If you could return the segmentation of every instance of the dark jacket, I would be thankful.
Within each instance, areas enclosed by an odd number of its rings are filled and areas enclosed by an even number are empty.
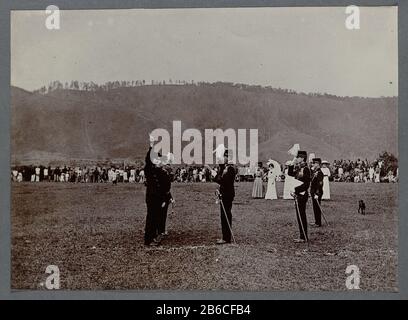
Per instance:
[[[164,169],[160,167],[155,166],[152,162],[150,156],[151,151],[152,153],[152,148],[150,147],[147,153],[145,160],[145,165],[144,169],[146,181],[145,180],[146,190],[146,201],[154,201],[161,204],[163,202],[169,202],[172,197],[170,192],[171,186],[171,177],[168,172]]]
[[[288,175],[293,177],[298,180],[303,182],[303,184],[295,188],[295,195],[299,195],[304,192],[304,195],[307,195],[311,180],[311,172],[308,166],[306,165],[300,165],[302,166],[297,166],[296,168],[293,166],[289,166],[288,169]]]
[[[151,146],[147,153],[145,160],[145,165],[144,169],[146,181],[145,180],[146,190],[146,201],[155,201],[153,200],[159,201],[160,189],[160,174],[161,169],[156,167],[152,162],[150,158],[150,154],[152,150]]]
[[[235,168],[231,165],[220,165],[220,169],[214,179],[214,181],[220,185],[220,192],[223,198],[224,199],[229,200],[233,200],[235,196],[234,182],[235,180],[236,172]]]
[[[161,168],[160,169],[160,173],[158,174],[160,195],[161,201],[164,202],[169,203],[172,198],[171,191],[170,193],[171,187],[171,175],[165,169]]]
[[[310,188],[310,192],[312,196],[316,195],[320,197],[323,195],[323,180],[324,176],[320,168],[313,172],[311,182]]]

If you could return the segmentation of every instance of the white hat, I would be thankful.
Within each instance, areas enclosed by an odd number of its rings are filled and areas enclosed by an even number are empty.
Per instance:
[[[267,163],[268,167],[271,163],[273,165],[274,169],[273,169],[276,174],[279,175],[281,174],[281,167],[280,163],[275,160],[271,159],[269,159]]]
[[[324,160],[320,163],[325,164],[331,164],[326,160]]]
[[[225,144],[221,144],[217,146],[217,148],[212,152],[216,154],[216,161],[218,162],[222,162],[224,158],[224,156],[226,149],[224,145]]]

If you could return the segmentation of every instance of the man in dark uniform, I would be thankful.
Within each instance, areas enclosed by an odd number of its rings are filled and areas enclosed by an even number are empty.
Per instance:
[[[230,228],[232,228],[232,203],[235,196],[234,181],[235,181],[236,171],[233,165],[228,163],[228,149],[224,153],[224,163],[219,165],[219,169],[217,174],[213,180],[220,185],[219,191],[223,205],[220,202],[221,219],[222,235],[223,235],[222,239],[217,240],[217,244],[222,244],[231,243],[231,237],[232,237]],[[224,211],[224,207],[225,209],[225,214]]]
[[[312,201],[315,220],[315,223],[311,224],[311,226],[316,227],[321,227],[322,223],[321,222],[321,201],[323,193],[323,181],[324,175],[320,168],[321,162],[321,158],[314,158],[312,161],[312,176],[310,190]]]
[[[145,229],[144,240],[144,244],[150,246],[156,246],[160,243],[157,239],[158,233],[158,229],[159,219],[162,208],[161,209],[162,201],[162,197],[160,187],[160,175],[162,169],[157,166],[159,162],[159,156],[153,153],[152,147],[150,147],[147,153],[145,160],[145,165],[144,170],[146,179],[145,183],[146,187],[146,199],[147,211]],[[157,163],[153,163],[154,160]]]
[[[288,168],[288,175],[292,176],[299,181],[304,182],[299,186],[295,187],[294,193],[293,195],[297,203],[296,210],[296,215],[299,228],[300,236],[299,238],[293,241],[297,243],[308,241],[307,224],[306,210],[306,206],[308,199],[308,190],[310,185],[311,177],[311,173],[306,161],[307,161],[307,151],[298,151],[297,155],[292,164]]]
[[[167,236],[166,226],[168,207],[173,200],[170,190],[171,190],[171,186],[172,176],[170,164],[166,163],[160,168],[161,170],[159,175],[159,179],[161,199],[161,206],[158,225],[158,229],[159,239],[164,236]]]

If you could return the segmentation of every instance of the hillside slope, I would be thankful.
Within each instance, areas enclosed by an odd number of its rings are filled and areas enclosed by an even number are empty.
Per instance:
[[[29,92],[13,87],[11,93],[12,131],[12,162],[28,163],[42,161],[82,159],[100,160],[105,159],[144,159],[148,132],[158,127],[172,129],[172,120],[182,120],[183,129],[190,128],[223,128],[257,128],[259,132],[259,151],[260,161],[272,157],[282,162],[288,159],[287,151],[293,143],[300,143],[302,148],[328,160],[340,158],[374,158],[384,149],[397,155],[397,98],[344,98],[288,93],[257,87],[240,88],[227,84],[207,85],[154,85],[113,89],[108,91],[80,91],[61,89],[44,95]]]

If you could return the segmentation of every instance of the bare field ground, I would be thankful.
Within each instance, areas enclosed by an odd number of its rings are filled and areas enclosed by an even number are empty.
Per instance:
[[[69,290],[82,289],[156,289],[268,291],[279,290],[346,290],[346,267],[351,264],[359,266],[361,273],[360,290],[397,291],[397,245],[398,217],[397,202],[398,184],[373,184],[331,183],[332,200],[323,202],[322,206],[330,225],[319,229],[310,229],[310,249],[304,244],[293,244],[292,239],[298,235],[293,200],[266,201],[251,198],[252,183],[236,183],[237,194],[233,207],[233,229],[238,244],[221,246],[213,245],[220,234],[219,208],[214,199],[215,184],[207,183],[185,184],[173,184],[172,193],[176,200],[175,214],[169,214],[168,224],[170,235],[159,248],[144,248],[143,233],[146,210],[143,184],[120,184],[115,186],[108,184],[12,183],[12,289],[40,289],[47,276],[45,270],[48,265],[57,265],[61,273],[61,289]],[[365,199],[368,215],[362,216],[357,213],[359,199]],[[307,208],[308,221],[313,222],[310,201]],[[278,183],[278,194],[282,195],[283,184]]]

